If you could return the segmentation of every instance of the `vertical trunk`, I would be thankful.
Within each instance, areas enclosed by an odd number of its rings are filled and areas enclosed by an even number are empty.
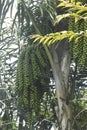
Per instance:
[[[58,102],[58,113],[57,111],[59,126],[59,130],[71,130],[71,123],[72,119],[71,114],[70,103],[69,99],[70,101],[69,95],[70,97],[70,88],[68,80],[69,82],[69,75],[70,59],[69,48],[67,43],[65,43],[65,41],[61,42],[56,48],[54,47],[52,47],[52,53],[54,65],[53,66],[53,74],[54,76],[56,89]]]

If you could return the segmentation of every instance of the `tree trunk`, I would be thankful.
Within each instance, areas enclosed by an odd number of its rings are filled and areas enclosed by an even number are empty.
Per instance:
[[[71,130],[72,117],[71,115],[70,100],[70,92],[71,92],[69,84],[69,76],[70,60],[69,48],[69,44],[68,44],[64,41],[63,41],[58,44],[56,45],[58,46],[53,46],[51,49],[53,59],[53,63],[54,63],[52,70],[53,68],[53,73],[55,82],[56,90],[58,102],[58,112],[57,110],[59,130]]]

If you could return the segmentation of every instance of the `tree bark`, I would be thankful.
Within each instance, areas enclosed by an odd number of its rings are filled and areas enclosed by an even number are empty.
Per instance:
[[[53,63],[54,63],[52,70],[53,68],[53,74],[55,82],[56,90],[57,97],[58,101],[58,110],[57,114],[58,116],[59,130],[71,130],[72,117],[71,114],[70,101],[70,97],[69,97],[71,93],[69,92],[71,92],[69,84],[69,75],[70,61],[69,46],[69,44],[64,41],[60,42],[59,45],[58,43],[56,47],[55,45],[53,46],[52,46],[51,50],[53,59]]]

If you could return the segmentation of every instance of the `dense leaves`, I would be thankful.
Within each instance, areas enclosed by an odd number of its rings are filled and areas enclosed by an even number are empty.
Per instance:
[[[43,49],[42,45],[37,46],[38,42],[42,43],[50,48],[53,43],[58,44],[58,41],[68,38],[70,43],[72,52],[72,58],[76,66],[77,70],[71,73],[73,90],[75,86],[75,96],[73,98],[73,102],[74,120],[72,125],[75,130],[79,129],[86,129],[86,121],[87,117],[85,116],[87,112],[85,108],[86,104],[85,98],[86,100],[87,90],[83,91],[82,87],[86,87],[84,83],[86,80],[86,71],[84,68],[85,77],[83,73],[83,68],[81,72],[82,65],[87,66],[87,25],[87,16],[86,18],[87,13],[86,0],[82,0],[84,5],[81,5],[81,3],[77,3],[72,4],[65,1],[62,4],[58,5],[64,8],[62,9],[67,9],[68,13],[56,17],[57,14],[56,9],[58,0],[49,1],[51,0],[36,1],[36,4],[34,4],[34,0],[28,1],[21,0],[18,4],[18,9],[14,19],[11,27],[7,28],[3,27],[0,33],[0,72],[1,70],[0,77],[1,77],[0,82],[1,87],[0,88],[0,96],[2,111],[3,118],[0,120],[2,129],[15,130],[19,129],[20,130],[28,129],[30,123],[31,127],[35,127],[38,129],[50,129],[51,125],[55,123],[56,118],[56,114],[54,109],[55,105],[54,101],[55,97],[55,86],[53,86],[53,77],[52,80],[52,84],[49,84],[52,75],[50,75],[51,71],[48,59],[44,49]],[[13,5],[14,0],[8,1],[2,0],[0,4],[0,13],[1,13],[0,17],[1,27],[5,17],[9,9],[12,11]],[[69,31],[64,31],[53,33],[55,29],[54,25],[59,23],[66,18],[70,18],[69,23]],[[40,35],[29,36],[33,33],[46,34],[44,37]],[[32,45],[32,41],[29,37],[36,38],[35,41],[36,45]],[[19,123],[17,127],[16,123],[19,118]],[[2,102],[6,106],[2,108]],[[13,29],[13,33],[11,32],[11,28]],[[78,63],[80,63],[80,67],[78,67]],[[56,18],[55,23],[54,20],[55,16]],[[15,83],[15,77],[16,79],[16,86]],[[15,58],[15,61],[12,60]],[[74,70],[74,68],[71,69]],[[22,125],[25,124],[25,126]],[[50,33],[52,34],[47,34]],[[18,62],[18,67],[17,65]],[[15,89],[15,94],[14,92]]]

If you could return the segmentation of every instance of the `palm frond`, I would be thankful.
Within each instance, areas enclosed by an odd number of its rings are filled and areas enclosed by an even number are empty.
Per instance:
[[[34,43],[37,42],[44,45],[47,44],[47,45],[51,45],[58,42],[59,41],[63,40],[64,39],[68,38],[69,42],[71,42],[74,38],[76,43],[80,37],[87,37],[87,32],[81,31],[79,32],[81,33],[76,33],[72,31],[60,31],[62,32],[51,33],[44,36],[38,35],[39,34],[33,35],[31,35],[30,38],[33,39],[34,39]]]
[[[77,22],[82,19],[85,20],[87,20],[87,5],[85,5],[87,4],[83,5],[79,2],[73,3],[75,2],[71,3],[73,2],[69,3],[68,1],[63,1],[61,0],[59,5],[56,7],[61,7],[67,9],[68,13],[60,15],[57,16],[55,22],[55,24],[60,22],[63,18],[67,18],[74,17],[75,18],[75,22]]]
[[[9,1],[7,0],[5,1],[3,0],[1,4],[0,3],[1,7],[0,9],[1,11],[1,25],[2,25],[7,14],[9,9],[11,8],[11,11],[14,3],[14,0]]]
[[[87,20],[87,17],[81,17],[83,16],[76,14],[78,13],[70,13],[72,14],[68,13],[66,14],[58,15],[55,20],[54,24],[55,24],[59,23],[62,19],[66,18],[70,18],[71,17],[75,18],[75,23],[82,19],[85,20]]]

